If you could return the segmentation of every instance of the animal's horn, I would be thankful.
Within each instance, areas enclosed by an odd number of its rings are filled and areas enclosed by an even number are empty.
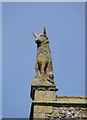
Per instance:
[[[46,29],[44,25],[44,29],[43,34],[46,34]]]
[[[37,36],[33,31],[32,33],[36,38]]]

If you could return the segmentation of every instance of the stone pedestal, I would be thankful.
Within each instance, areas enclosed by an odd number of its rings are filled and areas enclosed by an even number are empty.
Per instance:
[[[41,101],[51,101],[49,100],[53,101],[51,100],[56,100],[56,91],[59,89],[57,89],[55,84],[53,83],[48,82],[50,81],[44,80],[43,80],[39,78],[40,79],[34,79],[32,82],[31,87],[31,91],[30,98],[31,96],[32,100],[39,101],[43,100]]]
[[[33,101],[38,102],[38,101],[42,102],[41,101],[43,102],[48,101],[46,102],[51,101],[56,101],[56,91],[59,89],[57,89],[55,84],[53,83],[48,82],[50,81],[39,79],[41,78],[36,78],[38,79],[34,79],[32,82],[31,87],[31,94],[30,95]],[[48,113],[52,112],[52,106],[50,106],[36,105],[34,103],[33,108],[33,118],[45,118]]]

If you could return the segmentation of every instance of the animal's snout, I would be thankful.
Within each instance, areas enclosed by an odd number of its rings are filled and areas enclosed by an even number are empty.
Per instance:
[[[37,39],[34,41],[38,44],[40,44],[42,42],[38,39]]]
[[[35,41],[37,44],[38,39],[36,39]]]

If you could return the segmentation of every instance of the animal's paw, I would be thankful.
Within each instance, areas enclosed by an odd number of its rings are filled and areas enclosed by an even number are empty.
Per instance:
[[[41,78],[43,76],[39,75],[38,78]]]
[[[50,73],[49,78],[53,80],[54,79],[54,75],[52,73],[51,75]]]
[[[42,75],[39,75],[38,78],[42,80],[46,80],[45,79]]]

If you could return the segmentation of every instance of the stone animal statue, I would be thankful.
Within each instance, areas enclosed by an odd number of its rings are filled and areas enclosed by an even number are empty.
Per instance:
[[[43,33],[42,33],[38,35],[37,35],[33,32],[32,32],[36,39],[35,41],[37,45],[37,54],[35,66],[35,72],[36,70],[35,78],[40,78],[45,80],[45,79],[52,83],[54,83],[54,79],[53,81],[54,77],[53,72],[52,59],[51,52],[49,46],[49,41],[46,33],[46,29],[44,25],[44,29]],[[40,71],[40,75],[38,75],[38,69]]]

